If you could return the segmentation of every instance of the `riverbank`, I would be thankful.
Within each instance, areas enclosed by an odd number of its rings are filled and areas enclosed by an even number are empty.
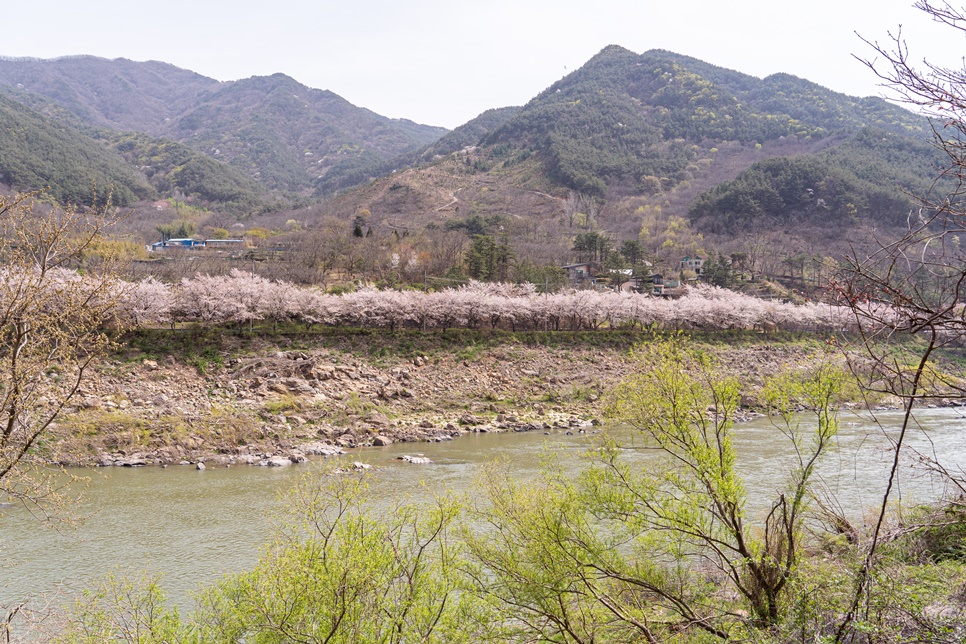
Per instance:
[[[208,467],[236,463],[298,462],[307,455],[396,442],[447,441],[466,433],[548,430],[585,426],[601,420],[605,393],[637,368],[630,348],[649,336],[634,333],[534,334],[485,333],[464,331],[432,334],[347,331],[280,336],[154,331],[127,337],[122,349],[96,368],[50,436],[43,457],[70,466],[138,465],[205,462]],[[692,338],[746,385],[742,401],[745,412],[755,411],[757,389],[766,377],[786,367],[804,367],[825,358],[827,349],[822,341],[808,336],[773,338],[756,334]]]

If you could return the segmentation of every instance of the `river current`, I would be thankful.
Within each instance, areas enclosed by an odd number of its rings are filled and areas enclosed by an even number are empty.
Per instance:
[[[281,497],[300,475],[320,466],[318,462],[282,468],[243,466],[197,470],[192,466],[114,468],[77,472],[91,479],[74,514],[89,516],[74,527],[48,530],[19,506],[4,508],[0,524],[0,603],[44,597],[63,603],[111,571],[146,571],[160,573],[164,590],[175,603],[188,609],[193,592],[229,573],[245,570],[256,562],[261,546],[270,540]],[[418,502],[432,494],[472,494],[482,465],[497,460],[520,480],[536,480],[542,463],[551,453],[566,471],[576,472],[585,465],[582,456],[592,446],[595,435],[557,430],[550,432],[471,434],[443,443],[410,443],[358,450],[327,461],[364,462],[373,465],[371,488],[375,499]],[[877,412],[875,423],[868,414],[842,414],[840,431],[820,467],[821,483],[828,496],[855,521],[864,521],[881,495],[892,456],[888,447],[902,416],[898,411]],[[735,442],[752,512],[759,511],[784,483],[791,466],[789,442],[767,418],[736,425]],[[966,409],[927,409],[917,413],[917,423],[909,437],[909,446],[925,456],[937,456],[950,469],[966,468]],[[906,459],[896,497],[904,504],[936,500],[944,491],[942,483],[913,465],[915,456]],[[628,447],[627,456],[645,467],[653,455],[635,447],[633,431],[618,428],[609,430]],[[424,454],[433,463],[418,465],[396,460],[404,454]]]

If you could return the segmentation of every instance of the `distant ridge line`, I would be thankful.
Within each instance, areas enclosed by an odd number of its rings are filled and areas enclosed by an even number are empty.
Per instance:
[[[45,58],[26,56],[10,56],[0,55],[0,61],[7,62],[57,62],[67,60],[92,59],[96,59],[101,57],[88,54],[75,54],[73,55],[65,55],[52,58]],[[121,58],[116,58],[108,60],[121,60]]]

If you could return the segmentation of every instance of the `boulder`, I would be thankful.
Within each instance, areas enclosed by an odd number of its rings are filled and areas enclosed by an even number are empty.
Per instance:
[[[319,442],[303,444],[298,446],[299,451],[308,454],[322,456],[332,456],[345,454],[345,450],[337,446]]]
[[[433,462],[430,459],[421,455],[404,455],[397,458],[397,460],[401,460],[408,463],[421,465],[422,464],[429,464]]]
[[[375,446],[382,447],[390,445],[393,443],[392,439],[382,435],[376,435],[373,440],[373,445]]]
[[[371,412],[364,420],[364,422],[371,425],[380,426],[389,426],[389,421],[388,417],[384,414],[379,412]]]
[[[273,467],[282,467],[289,466],[293,463],[289,458],[282,456],[273,456],[263,460],[259,464],[260,466]]]

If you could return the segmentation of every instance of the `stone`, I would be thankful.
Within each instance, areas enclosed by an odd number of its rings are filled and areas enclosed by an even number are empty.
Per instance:
[[[384,414],[380,412],[371,412],[364,420],[367,424],[379,426],[389,426],[389,421],[388,417]]]
[[[356,441],[354,437],[350,435],[344,435],[337,438],[336,441],[338,445],[343,447],[354,448],[356,445]]]
[[[205,463],[199,461],[196,465],[196,469],[202,471],[206,469]]]
[[[320,456],[333,456],[345,454],[345,450],[337,446],[319,442],[300,444],[298,448],[302,453]]]
[[[421,455],[404,455],[396,458],[396,460],[401,460],[408,463],[420,465],[425,464],[429,464],[433,462],[430,459]]]
[[[258,465],[269,467],[283,467],[292,465],[292,462],[289,458],[281,456],[273,456],[261,461]]]
[[[373,445],[378,447],[382,447],[391,445],[394,441],[390,438],[382,435],[376,435],[373,439]]]

